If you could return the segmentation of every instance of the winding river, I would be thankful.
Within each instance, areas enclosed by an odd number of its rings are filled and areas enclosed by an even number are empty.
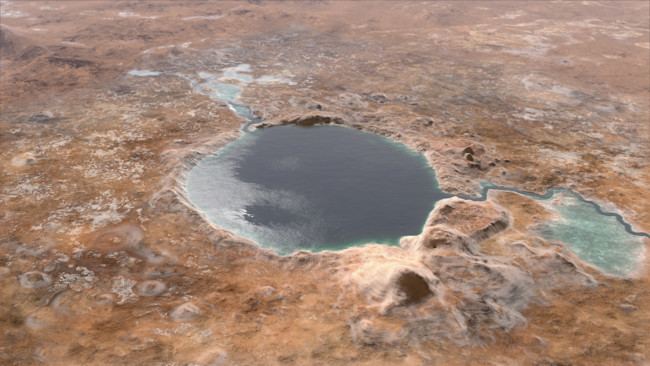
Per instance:
[[[615,218],[625,229],[627,233],[636,236],[650,238],[650,234],[633,230],[631,225],[618,213],[604,211],[598,203],[587,199],[575,191],[561,187],[549,187],[543,195],[537,194],[512,187],[499,186],[488,183],[483,185],[482,190],[478,192],[478,196],[454,195],[465,200],[480,201],[486,201],[489,191],[493,190],[498,191],[505,191],[517,193],[537,200],[545,200],[553,198],[556,192],[562,192],[571,195],[580,201],[593,207],[601,215]],[[237,115],[249,121],[240,129],[244,132],[248,132],[251,126],[263,122],[261,119],[253,117],[253,114],[248,107],[231,101],[227,101],[233,110],[242,110],[243,113]]]
[[[455,195],[462,199],[476,201],[485,201],[491,190],[513,192],[540,201],[555,214],[555,218],[533,229],[542,237],[548,240],[556,240],[563,243],[584,261],[597,267],[609,274],[619,276],[627,276],[640,269],[645,250],[645,244],[641,238],[650,238],[648,233],[633,230],[632,226],[618,213],[605,211],[598,203],[587,199],[575,191],[560,187],[549,187],[544,194],[538,194],[512,187],[499,186],[489,183],[482,183],[482,188],[477,196]],[[261,122],[248,107],[238,102],[239,95],[245,85],[250,82],[274,81],[285,82],[287,80],[275,77],[262,77],[257,81],[247,74],[250,70],[249,65],[240,65],[226,70],[221,76],[208,73],[199,73],[198,78],[184,74],[142,70],[133,70],[130,75],[147,77],[163,75],[181,77],[188,81],[195,92],[227,104],[230,109],[239,117],[247,121],[241,129],[245,137],[251,135],[253,139],[261,137],[259,133],[251,131],[251,127]],[[280,207],[269,205],[262,207],[253,207],[249,205],[236,214],[248,219],[249,223],[261,226],[261,221],[256,223],[255,220],[266,220],[266,226],[278,225],[279,221],[292,217],[290,207]],[[233,230],[238,234],[262,242],[258,235],[247,235],[247,229],[230,228],[222,224],[226,229]],[[338,243],[322,249],[336,250],[354,245],[354,243]],[[282,256],[301,248],[295,247],[281,249],[275,248]],[[298,230],[291,234],[275,229],[280,232],[274,235],[293,235],[304,240]],[[441,192],[433,202],[440,199],[455,196]],[[240,184],[236,179],[227,182],[230,187]],[[245,208],[257,210],[255,219]],[[212,180],[203,177],[204,186]],[[201,202],[193,201],[204,212]],[[227,155],[228,146],[219,155]],[[210,200],[209,195],[203,194],[203,200]],[[391,240],[384,243],[395,245],[395,241]],[[259,185],[254,190],[265,190]],[[302,248],[317,251],[319,248]],[[203,187],[204,194],[208,188]],[[283,203],[287,205],[285,196]],[[232,166],[234,160],[228,163]],[[190,192],[188,179],[188,194]],[[230,195],[236,195],[233,190]]]
[[[650,234],[643,232],[634,231],[629,223],[627,223],[621,215],[617,213],[609,212],[604,211],[600,205],[593,201],[586,199],[578,193],[572,190],[560,187],[552,187],[547,189],[545,194],[541,195],[525,191],[512,187],[506,187],[489,184],[490,185],[484,185],[479,193],[479,197],[457,195],[457,197],[468,200],[477,201],[485,201],[490,190],[514,192],[537,200],[544,200],[551,199],[558,192],[566,193],[574,197],[580,201],[593,207],[599,214],[604,216],[613,217],[624,227],[626,232],[635,236],[650,238]]]

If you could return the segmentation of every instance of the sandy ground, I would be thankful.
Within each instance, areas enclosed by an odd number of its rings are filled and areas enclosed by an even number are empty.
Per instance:
[[[337,253],[298,253],[284,258],[208,223],[186,200],[185,175],[198,160],[239,137],[242,121],[224,104],[192,88],[184,74],[201,83],[199,72],[220,75],[228,68],[247,63],[256,81],[244,85],[240,100],[268,125],[333,120],[344,126],[384,135],[424,153],[435,169],[442,189],[455,194],[474,194],[482,180],[539,193],[552,186],[569,188],[621,215],[638,231],[650,232],[650,166],[650,21],[648,2],[323,2],[34,2],[0,2],[0,361],[4,364],[405,364],[440,364],[641,365],[650,362],[650,275],[645,267],[628,278],[610,277],[581,261],[561,243],[544,241],[531,229],[553,216],[546,206],[515,193],[492,192],[483,204],[454,199],[437,204],[421,236],[404,239],[401,248],[369,244]],[[128,75],[133,69],[163,72],[157,76]]]

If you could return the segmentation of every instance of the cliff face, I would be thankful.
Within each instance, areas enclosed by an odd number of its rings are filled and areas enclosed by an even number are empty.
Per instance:
[[[237,84],[239,98],[265,125],[331,123],[387,136],[425,154],[445,192],[472,196],[485,181],[539,193],[554,185],[571,188],[631,222],[636,230],[649,232],[648,103],[648,3],[501,3],[381,2],[372,6],[356,2],[140,3],[52,2],[3,2],[0,41],[0,297],[0,360],[8,364],[192,363],[197,364],[476,364],[527,363],[644,364],[650,348],[649,277],[645,269],[626,279],[606,275],[580,260],[563,243],[542,239],[534,230],[559,216],[546,204],[511,192],[491,192],[484,203],[453,198],[437,204],[421,234],[403,238],[399,248],[370,244],[338,252],[298,253],[282,258],[207,222],[187,200],[184,186],[189,169],[202,158],[240,137],[242,122],[219,97],[221,83]]]

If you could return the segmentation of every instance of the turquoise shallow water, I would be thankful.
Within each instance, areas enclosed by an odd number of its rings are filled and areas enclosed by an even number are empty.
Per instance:
[[[629,234],[615,217],[599,214],[593,206],[583,202],[570,194],[556,193],[550,205],[562,218],[544,223],[537,231],[539,235],[547,239],[562,241],[579,257],[584,261],[597,267],[610,274],[621,276],[629,275],[640,268],[639,258],[643,255],[644,244],[641,237]]]
[[[434,173],[422,155],[409,150],[405,146],[382,137],[336,126],[303,127],[284,126],[252,131],[221,150],[219,155],[205,158],[191,173],[186,186],[192,202],[204,212],[212,222],[284,255],[300,249],[315,251],[344,249],[351,246],[373,242],[396,245],[401,236],[419,234],[428,214],[438,200],[452,196],[439,190]],[[480,197],[462,197],[480,201],[485,200],[489,189],[515,191],[540,201],[558,215],[557,219],[545,223],[535,230],[542,237],[563,242],[581,259],[611,275],[626,276],[639,269],[644,246],[642,239],[619,221],[621,216],[604,212],[595,203],[585,200],[575,192],[554,188],[542,196],[486,183]]]
[[[481,182],[482,189],[479,197],[461,197],[470,200],[481,201],[485,200],[490,190],[508,191],[515,192],[542,202],[553,212],[558,215],[557,219],[548,221],[540,226],[535,230],[539,235],[548,240],[556,240],[562,242],[582,260],[594,266],[611,275],[620,276],[628,276],[633,274],[642,267],[642,260],[645,255],[645,247],[643,237],[650,238],[649,234],[637,231],[619,214],[605,211],[597,202],[586,199],[576,192],[564,188],[554,187],[548,189],[545,194],[540,195],[528,192],[512,187],[503,187],[494,185],[488,182]]]
[[[272,248],[281,256],[302,248],[313,251],[346,249],[351,246],[373,242],[396,245],[400,236],[418,234],[429,211],[438,200],[451,196],[439,190],[435,175],[422,156],[395,142],[375,136],[380,150],[391,146],[420,164],[429,177],[433,195],[423,195],[424,208],[415,216],[402,215],[413,224],[407,230],[405,221],[399,224],[375,218],[377,227],[367,226],[367,232],[361,233],[350,229],[364,220],[364,214],[348,217],[341,215],[327,216],[313,207],[314,198],[298,194],[291,197],[286,196],[287,182],[276,182],[274,189],[281,193],[276,203],[266,197],[263,204],[240,205],[229,213],[220,212],[215,206],[208,208],[195,201],[196,206],[208,213],[209,219],[216,224],[257,242],[262,246]],[[536,195],[513,188],[501,187],[484,182],[480,197],[461,197],[479,201],[486,200],[489,190],[503,190],[516,192],[546,203],[561,218],[545,223],[536,230],[539,235],[549,240],[561,241],[581,259],[611,275],[628,277],[641,267],[641,259],[644,254],[644,244],[641,237],[648,234],[634,231],[620,215],[603,211],[597,203],[584,199],[575,192],[559,188],[551,188],[543,195]],[[222,150],[223,154],[240,154],[259,164],[250,168],[242,161],[229,160],[229,174],[241,169],[248,171],[246,178],[239,171],[227,185],[240,187],[240,191],[222,190],[225,195],[244,196],[258,189],[257,200],[267,188],[262,188],[278,176],[255,177],[268,162],[266,158],[284,150],[280,165],[289,170],[299,166],[300,157],[328,138],[323,133],[299,143],[305,136],[286,133],[301,128],[288,126],[247,133],[236,145],[229,146],[237,151]],[[370,209],[412,213],[416,212],[403,203],[406,192],[423,194],[404,185],[396,187],[393,193],[379,193],[374,199],[382,200],[389,196],[394,205],[390,207]],[[344,169],[350,158],[357,156],[358,152],[339,149],[343,154],[330,161],[329,171],[341,173],[339,181],[358,180],[358,186],[364,186],[363,178],[354,178]],[[354,201],[355,190],[349,190],[350,196],[344,199],[345,203],[355,203],[347,206],[324,195],[320,199],[325,203],[344,208],[344,212],[354,212],[356,207],[369,204]],[[237,115],[250,121],[243,130],[255,123],[248,107],[231,102],[231,108],[236,108]],[[330,187],[337,185],[338,181],[325,181],[314,176],[307,176],[305,183]],[[399,174],[399,168],[384,165],[383,177]],[[385,229],[394,224],[402,230],[389,233]],[[343,135],[361,132],[340,128]],[[254,148],[260,141],[266,143],[266,149]],[[366,165],[377,165],[377,159],[368,159]],[[318,152],[318,157],[326,160],[333,158]],[[247,179],[254,185],[242,190]],[[261,138],[265,133],[279,140]],[[294,213],[295,209],[302,212],[302,218]],[[312,216],[312,220],[304,220],[304,216]],[[223,158],[221,170],[228,159]],[[197,202],[205,199],[195,195]],[[303,206],[295,206],[298,201],[303,202]],[[291,144],[297,144],[285,151]],[[246,146],[237,150],[237,146]],[[311,166],[317,169],[326,168]],[[319,131],[327,130],[319,127]]]
[[[338,250],[372,241],[393,245],[400,239],[395,233],[389,234],[380,230],[363,234],[347,235],[345,230],[331,229],[336,235],[325,235],[328,220],[341,225],[340,217],[305,220],[305,215],[322,215],[304,194],[284,189],[282,184],[269,189],[264,181],[258,182],[241,174],[241,160],[252,155],[257,157],[248,160],[264,163],[259,154],[271,156],[289,146],[286,141],[271,142],[269,151],[260,151],[255,145],[270,139],[262,137],[265,133],[257,131],[246,135],[219,151],[219,156],[206,157],[191,173],[186,187],[191,200],[216,224],[257,242],[262,246],[274,248],[279,254],[289,254],[296,249],[321,250]],[[647,233],[635,231],[619,214],[604,211],[597,203],[585,199],[575,192],[561,188],[551,188],[543,195],[532,194],[515,188],[496,186],[485,182],[479,197],[460,197],[479,201],[486,200],[488,190],[502,190],[516,192],[544,202],[560,218],[545,223],[536,230],[545,239],[561,241],[581,259],[611,275],[626,276],[641,268],[641,259],[645,253],[642,237],[650,237]],[[450,196],[438,189],[435,174],[420,155],[395,142],[375,136],[381,142],[377,146],[394,146],[403,157],[411,155],[409,164],[416,162],[426,173],[434,196],[423,198],[421,207],[430,207],[421,212],[399,205],[399,200],[386,200],[396,204],[383,210],[401,210],[411,222],[401,224],[403,235],[418,234],[426,216],[437,200]],[[195,92],[225,103],[238,116],[248,121],[242,131],[248,131],[249,126],[261,121],[254,118],[251,109],[237,102],[243,87],[223,82],[221,76],[200,72],[200,81],[181,74],[174,75],[187,79]],[[224,78],[243,82],[251,82],[250,65],[242,64],[224,71]],[[290,170],[301,165],[301,158],[307,156],[297,151],[275,162],[276,168]],[[197,190],[197,185],[191,180],[202,175],[200,169],[212,165],[219,173],[210,178],[202,177],[204,186]],[[150,70],[131,70],[130,75],[144,77],[155,77],[164,73]],[[290,80],[276,77],[260,77],[256,82],[290,82]],[[364,186],[363,180],[342,175],[338,181],[355,180],[360,186]],[[389,166],[384,166],[383,176],[389,177],[397,172]],[[368,220],[372,217],[361,214],[347,223]],[[343,166],[351,160],[344,155],[337,157]],[[315,186],[325,183],[323,178],[309,182]],[[377,159],[366,161],[366,165],[377,165]],[[410,186],[404,185],[400,190],[410,190]],[[383,222],[382,226],[391,226],[392,222]],[[326,185],[336,185],[336,180],[330,181]],[[352,134],[361,132],[344,129]],[[352,213],[355,207],[347,206]],[[277,127],[267,131],[283,129]],[[401,197],[399,191],[394,197]],[[344,154],[346,149],[338,149]],[[347,203],[355,202],[352,198]]]
[[[128,74],[130,75],[146,77],[147,76],[156,76],[160,75],[160,73],[156,71],[146,70],[131,70]]]

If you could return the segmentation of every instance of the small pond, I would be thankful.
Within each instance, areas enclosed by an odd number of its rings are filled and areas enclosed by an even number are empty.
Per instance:
[[[559,214],[559,218],[543,223],[536,231],[543,237],[550,240],[557,240],[562,242],[584,261],[601,269],[607,273],[619,276],[625,276],[638,270],[641,266],[641,259],[644,254],[644,245],[641,236],[630,234],[620,222],[613,216],[600,214],[592,204],[587,204],[574,195],[564,192],[554,194],[553,200],[548,200],[553,211]]]

